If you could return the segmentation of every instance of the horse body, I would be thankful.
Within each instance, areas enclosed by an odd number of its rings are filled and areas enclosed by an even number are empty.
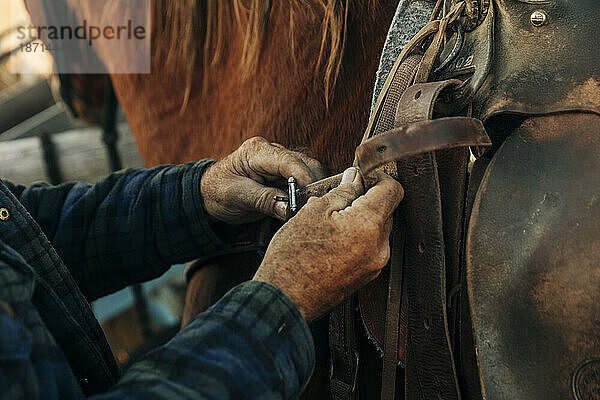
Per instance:
[[[301,147],[309,149],[311,154],[331,169],[337,170],[349,164],[368,117],[370,97],[379,54],[394,10],[394,4],[380,4],[373,15],[364,1],[348,3],[348,19],[345,49],[336,85],[327,109],[323,71],[315,75],[316,64],[322,41],[322,13],[315,5],[295,14],[294,27],[290,27],[288,2],[277,2],[272,9],[267,32],[262,45],[256,69],[248,79],[240,69],[240,55],[243,51],[244,31],[235,24],[228,39],[227,55],[220,60],[217,68],[211,68],[209,77],[195,76],[185,110],[181,113],[186,85],[183,62],[179,74],[172,74],[166,67],[163,61],[169,48],[160,48],[168,43],[165,38],[155,37],[151,75],[112,75],[114,87],[137,141],[141,153],[148,165],[185,162],[204,157],[221,157],[236,148],[243,140],[256,135],[260,135],[289,147]],[[290,29],[294,29],[292,43],[287,39],[292,37]]]
[[[333,170],[338,170],[348,165],[367,121],[373,80],[382,46],[397,2],[331,0],[287,1],[229,0],[225,2],[210,0],[192,0],[188,1],[158,0],[152,3],[152,74],[115,74],[111,77],[117,96],[135,136],[141,153],[148,166],[167,163],[181,163],[204,157],[220,157],[235,149],[245,138],[260,135],[289,147],[304,148]],[[100,6],[90,1],[64,0],[62,6],[78,21],[110,21],[111,12],[123,12],[128,3],[115,0]],[[90,90],[99,79],[96,75],[71,75],[71,81],[80,98],[97,110],[103,105],[103,85],[97,90]],[[95,52],[105,65],[113,66],[128,56],[96,43]],[[44,22],[43,1],[27,0],[26,4],[35,22]],[[86,117],[86,111],[80,108],[81,117]]]

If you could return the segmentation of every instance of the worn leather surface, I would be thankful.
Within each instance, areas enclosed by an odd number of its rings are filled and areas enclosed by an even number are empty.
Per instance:
[[[516,0],[496,0],[497,12],[494,61],[489,77],[475,99],[475,113],[485,119],[503,113],[512,113],[537,115],[569,110],[584,110],[600,113],[600,55],[596,43],[600,34],[600,3],[595,0],[554,0],[527,2]],[[545,26],[535,27],[529,21],[532,11],[542,9],[549,17]]]
[[[458,54],[446,67],[432,74],[432,80],[438,80],[459,79],[464,82],[456,92],[456,109],[459,110],[470,105],[473,98],[479,91],[483,83],[487,80],[494,61],[494,42],[496,17],[494,0],[490,0],[491,2],[485,17],[475,29],[465,34],[464,41]],[[440,60],[444,60],[451,54],[456,42],[457,37],[455,33],[449,40],[440,55]],[[474,117],[479,117],[479,113],[474,113]]]
[[[412,123],[424,121],[432,119],[436,110],[436,102],[445,90],[452,89],[461,84],[461,80],[452,79],[443,81],[424,83],[417,83],[407,88],[396,107],[396,112],[394,122],[395,127],[403,126]],[[445,104],[448,102],[441,102],[441,103]]]
[[[598,399],[600,384],[600,172],[600,116],[592,113],[567,114],[530,118],[506,139],[488,167],[474,202],[466,243],[467,290],[482,382],[486,399]]]
[[[444,232],[444,247],[446,267],[445,273],[446,285],[446,299],[448,326],[448,332],[455,355],[457,350],[456,344],[457,338],[458,308],[459,302],[458,293],[460,281],[460,257],[462,246],[465,205],[465,195],[467,188],[467,182],[469,155],[469,149],[465,147],[436,151],[436,158],[438,165]]]
[[[457,343],[455,343],[459,373],[459,380],[462,396],[467,399],[482,399],[482,390],[477,360],[476,349],[474,343],[470,310],[467,293],[467,287],[464,266],[464,243],[463,240],[463,248],[461,252],[460,291],[458,300],[459,304],[457,325],[458,333]],[[473,203],[479,187],[491,158],[486,156],[482,156],[473,163],[468,179],[468,184],[465,208],[465,218],[463,221],[463,227],[465,230],[468,222],[468,217],[471,213]]]
[[[352,297],[335,307],[330,314],[329,319],[329,343],[331,364],[330,383],[331,400],[352,400],[356,399],[358,395],[357,386],[358,378],[359,356],[356,330],[355,299]]]
[[[369,140],[357,148],[356,155],[356,163],[362,170],[364,175],[368,175],[371,171],[392,161],[428,152],[459,147],[478,146],[486,146],[491,144],[481,121],[466,117],[450,117],[414,123],[388,131]]]
[[[564,111],[583,110],[600,113],[600,93],[597,88],[600,83],[600,54],[595,43],[600,35],[600,2],[593,0],[493,0],[485,21],[472,32],[467,32],[464,45],[455,62],[438,74],[436,79],[467,78],[473,74],[465,86],[463,95],[474,91],[473,106],[473,116],[486,120],[500,114],[540,115]],[[546,25],[534,27],[530,21],[531,14],[537,10],[543,10],[547,16]],[[493,44],[491,65],[486,65],[486,44]],[[486,40],[487,32],[494,15],[493,40]],[[442,57],[452,49],[452,40]],[[482,77],[486,78],[480,86],[476,84]]]
[[[400,178],[406,193],[403,203],[404,210],[412,210],[405,215],[406,223],[410,228],[407,237],[405,254],[405,274],[408,303],[408,339],[406,359],[407,375],[407,395],[411,398],[435,398],[439,396],[450,399],[458,397],[458,384],[451,378],[434,379],[434,371],[446,377],[453,377],[456,372],[443,370],[453,367],[453,356],[450,351],[445,310],[446,289],[443,271],[445,263],[441,203],[430,200],[440,198],[438,177],[434,154],[427,153],[400,164],[399,170],[413,170],[413,174]],[[426,287],[429,295],[424,298],[420,295]],[[438,308],[440,300],[444,306]],[[436,345],[444,342],[443,346]]]
[[[427,152],[459,147],[476,146],[487,146],[491,145],[482,123],[476,119],[464,117],[449,117],[407,125],[394,129],[370,139],[357,148],[356,155],[356,165],[360,168],[368,182],[368,175],[376,169],[394,161]],[[321,196],[338,186],[341,180],[342,174],[338,174],[315,182],[297,190],[297,200],[299,207],[303,206],[311,196]],[[454,169],[455,165],[448,168]]]
[[[399,342],[401,343],[399,355],[404,357],[406,365],[405,395],[409,398],[460,398],[458,384],[448,329],[446,310],[446,269],[443,221],[440,184],[435,149],[429,144],[438,143],[440,149],[444,148],[445,134],[453,138],[452,142],[463,135],[467,138],[466,129],[439,129],[436,134],[427,134],[427,127],[444,125],[444,120],[428,121],[433,116],[436,101],[444,89],[455,86],[454,80],[414,85],[408,88],[400,99],[396,108],[395,125],[410,124],[407,128],[393,136],[407,140],[405,145],[400,140],[396,149],[403,149],[412,157],[401,159],[397,162],[397,178],[403,185],[406,194],[398,218],[407,228],[404,262],[404,303]],[[359,294],[361,309],[366,326],[374,337],[389,343],[387,328],[385,338],[381,337],[381,320],[368,311],[382,294],[382,286],[370,285]],[[377,151],[382,147],[395,148],[386,142],[385,134],[373,138],[370,142],[374,146],[368,147],[369,142],[364,143],[365,153],[374,159],[383,158],[385,151]],[[383,378],[385,384],[393,379],[384,363]],[[397,321],[388,314],[390,310],[386,310],[384,327],[390,320]],[[465,118],[450,118],[453,122],[469,120]],[[360,148],[357,152],[357,162],[362,161]],[[461,187],[455,183],[448,181],[450,188]],[[454,169],[460,168],[460,161],[456,165],[445,165]],[[421,152],[411,152],[411,147],[421,148]],[[409,133],[409,129],[415,129],[414,134]]]
[[[396,212],[395,219],[395,225],[392,234],[388,285],[386,301],[386,317],[384,323],[384,351],[382,363],[381,393],[380,400],[395,400],[397,391],[398,349],[406,344],[406,336],[400,336],[400,322],[402,299],[407,297],[403,295],[403,281],[404,271],[403,267],[406,232],[406,226],[403,221],[399,220],[399,216]]]

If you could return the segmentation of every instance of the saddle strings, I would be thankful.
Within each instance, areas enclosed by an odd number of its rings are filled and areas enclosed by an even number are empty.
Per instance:
[[[383,86],[364,133],[361,143],[372,137],[376,126],[380,116],[391,85],[400,67],[406,60],[411,55],[416,51],[421,44],[426,43],[429,38],[433,35],[441,35],[439,40],[440,46],[432,60],[430,66],[426,65],[420,66],[421,74],[429,76],[439,53],[442,50],[441,43],[446,41],[446,30],[457,21],[465,8],[465,1],[458,2],[447,15],[442,15],[441,19],[435,19],[442,9],[441,5],[446,3],[444,0],[438,0],[430,21],[407,43],[396,60]]]

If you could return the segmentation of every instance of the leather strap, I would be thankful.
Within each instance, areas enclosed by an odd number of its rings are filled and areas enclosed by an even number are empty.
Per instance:
[[[368,175],[373,171],[391,162],[406,159],[423,153],[459,147],[478,146],[490,146],[491,142],[481,122],[475,119],[466,117],[450,117],[416,123],[392,130],[369,140],[357,148],[356,154],[357,158],[356,164],[360,167],[364,175]],[[343,174],[338,174],[313,183],[297,190],[297,199],[299,207],[305,205],[309,198],[313,196],[320,197],[339,185]],[[376,150],[383,146],[387,148],[383,151]],[[366,176],[366,181],[370,180]]]
[[[332,375],[330,381],[330,389],[332,400],[352,400],[358,398],[357,391],[357,386],[359,359],[358,347],[356,339],[354,310],[355,308],[355,300],[353,296],[339,305],[331,312],[329,319],[329,343],[332,367]]]
[[[407,236],[405,254],[405,267],[406,291],[408,302],[408,342],[406,358],[406,397],[412,399],[460,399],[460,394],[448,329],[446,310],[446,290],[444,233],[440,186],[436,153],[432,151],[398,162],[398,176],[405,189],[405,197],[402,207],[407,226]],[[396,122],[406,124],[444,124],[443,120],[462,121],[471,121],[471,119],[460,117],[432,120],[436,101],[444,89],[454,86],[455,81],[442,81],[414,85],[405,92],[397,106]],[[462,135],[480,137],[482,142],[489,143],[481,122],[470,122],[474,130],[455,130],[456,142],[468,143],[457,137]]]
[[[396,107],[395,119],[394,120],[395,127],[397,127],[409,124],[433,119],[436,108],[438,100],[445,90],[453,90],[462,83],[458,80],[453,79],[449,80],[427,83],[421,83],[415,84],[406,89]]]
[[[439,22],[438,29],[431,42],[424,54],[422,61],[419,66],[415,76],[415,82],[424,82],[428,81],[431,72],[434,64],[446,40],[447,30],[448,26],[456,20],[461,14],[465,6],[465,2],[459,2],[450,10],[448,14],[438,21]]]
[[[402,296],[402,286],[404,255],[405,237],[405,225],[399,222],[393,231],[388,292],[386,310],[384,352],[383,361],[381,395],[381,400],[395,400],[396,370],[398,362],[399,330],[400,312]]]
[[[331,392],[334,399],[355,398],[356,394],[356,381],[358,373],[358,350],[355,335],[354,306],[349,304],[349,300],[331,312],[330,319],[330,329],[329,342],[332,364],[332,378],[330,384]],[[373,135],[387,131],[393,127],[395,112],[395,104],[407,87],[411,84],[421,57],[417,55],[410,56],[405,52],[402,58],[404,62],[398,61],[394,67],[394,73],[386,80],[385,98],[380,98],[377,106],[379,111],[373,114],[363,140]],[[341,174],[312,185],[312,189],[319,190],[318,195],[323,195],[341,181]],[[304,190],[298,190],[297,195],[298,206],[302,206],[312,194],[308,187]],[[395,164],[391,164],[386,171],[393,174],[395,168]],[[346,332],[345,335],[336,334],[337,331]],[[376,126],[371,124],[377,122]]]
[[[368,187],[370,179],[368,175],[375,170],[389,163],[423,153],[428,152],[459,147],[476,146],[489,146],[491,143],[483,125],[479,120],[466,117],[450,117],[416,123],[391,130],[368,140],[356,149],[356,165],[360,167]],[[343,174],[338,174],[318,181],[297,190],[297,202],[300,208],[313,196],[320,197],[339,185]]]
[[[449,117],[415,123],[392,130],[368,140],[356,149],[356,164],[366,176],[372,171],[389,162],[410,157],[427,152],[459,147],[476,146],[485,146],[491,144],[481,121],[473,118],[463,117]]]

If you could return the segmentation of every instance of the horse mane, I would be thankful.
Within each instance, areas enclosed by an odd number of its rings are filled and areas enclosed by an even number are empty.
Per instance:
[[[189,96],[194,77],[200,69],[205,83],[210,72],[223,58],[228,49],[230,36],[236,28],[244,36],[239,65],[242,76],[248,79],[256,69],[259,61],[261,46],[267,34],[269,23],[273,15],[275,6],[288,14],[290,51],[294,54],[296,44],[294,38],[294,22],[299,13],[322,13],[321,31],[322,37],[320,51],[315,63],[315,70],[319,71],[323,67],[326,103],[328,102],[339,73],[343,58],[349,13],[358,9],[362,18],[365,14],[364,10],[370,10],[369,14],[373,16],[378,0],[281,0],[277,2],[270,0],[158,0],[154,2],[153,19],[154,34],[165,35],[160,39],[167,40],[169,47],[164,61],[166,69],[174,73],[184,70],[186,81],[186,94],[183,109]]]

